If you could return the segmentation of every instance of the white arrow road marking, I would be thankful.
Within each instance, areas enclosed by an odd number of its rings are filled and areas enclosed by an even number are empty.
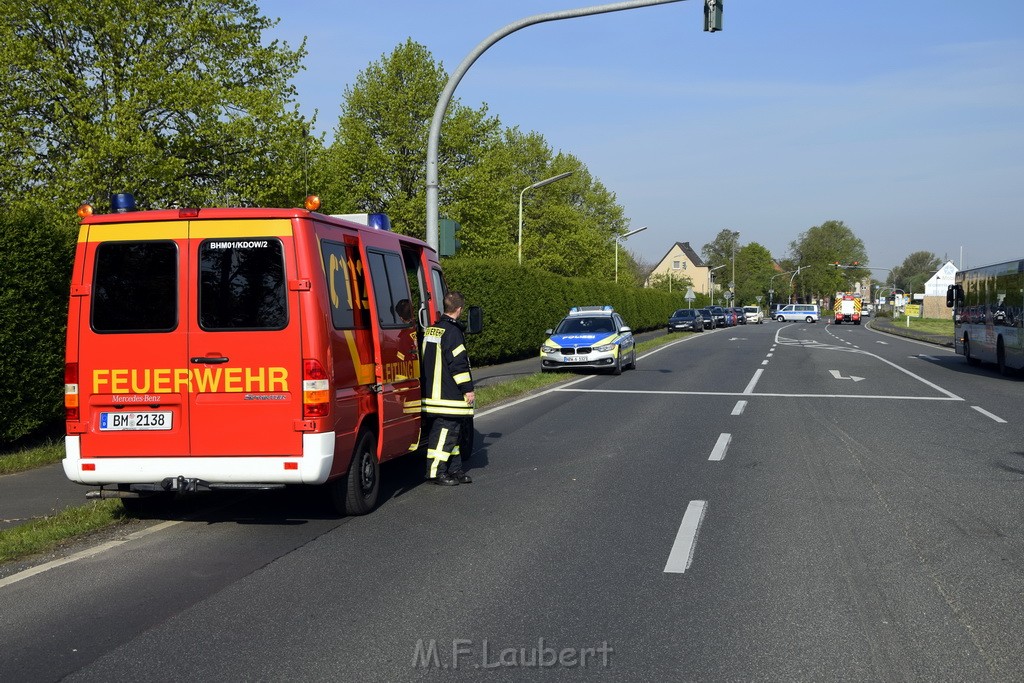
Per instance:
[[[910,356],[913,357],[919,358],[921,359],[931,361],[937,361],[941,360],[937,357],[932,356],[930,355],[920,354],[916,356]]]
[[[746,338],[731,337],[729,341],[746,340]]]
[[[886,345],[888,345],[888,342],[877,340],[876,339],[876,343]]]
[[[834,378],[839,379],[851,379],[855,382],[863,381],[865,378],[852,375],[848,377],[843,377],[840,371],[836,370],[830,370],[830,372]]]

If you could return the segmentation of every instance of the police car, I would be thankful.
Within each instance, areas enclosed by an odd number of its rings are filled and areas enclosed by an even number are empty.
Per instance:
[[[585,367],[610,369],[617,376],[625,368],[636,368],[636,356],[634,338],[631,330],[611,306],[582,306],[571,308],[568,314],[554,330],[546,330],[548,338],[540,348],[540,355],[542,372],[562,368]]]

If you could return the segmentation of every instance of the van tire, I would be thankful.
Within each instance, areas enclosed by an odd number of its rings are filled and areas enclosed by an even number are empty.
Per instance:
[[[779,322],[784,322],[785,320],[784,316],[782,315],[780,315],[775,319]]]
[[[380,469],[376,454],[377,446],[376,437],[372,430],[363,428],[357,440],[346,476],[338,479],[331,483],[331,498],[335,508],[340,513],[350,516],[363,515],[373,510],[376,506],[380,487]]]
[[[809,323],[813,323],[814,322],[814,318],[810,316],[808,316],[805,318],[805,322]]]

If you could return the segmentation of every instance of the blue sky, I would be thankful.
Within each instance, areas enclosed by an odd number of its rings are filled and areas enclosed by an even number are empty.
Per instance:
[[[871,267],[892,268],[914,251],[926,250],[968,267],[1024,256],[1024,3],[1019,0],[726,0],[722,33],[702,32],[703,0],[685,1],[529,26],[501,40],[475,61],[454,96],[473,109],[484,105],[507,126],[541,133],[553,149],[575,155],[616,196],[633,228],[649,227],[623,244],[638,257],[654,265],[675,241],[688,241],[697,251],[725,228],[739,231],[741,243],[757,242],[781,258],[800,233],[827,220],[841,220],[864,241]],[[300,108],[307,116],[318,110],[318,130],[330,134],[337,122],[344,91],[362,71],[409,38],[425,46],[450,74],[489,34],[531,15],[602,4],[599,0],[339,0],[331,2],[257,0],[264,15],[282,20],[270,36],[296,45],[307,37],[306,70],[296,78]]]

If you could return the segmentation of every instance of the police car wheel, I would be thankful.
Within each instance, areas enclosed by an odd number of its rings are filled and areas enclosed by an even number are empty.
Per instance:
[[[616,357],[615,363],[611,373],[614,375],[621,375],[622,373],[621,357]]]
[[[376,437],[371,430],[363,430],[358,438],[349,467],[347,475],[332,482],[331,487],[332,500],[337,511],[346,515],[361,515],[372,511],[376,505],[379,493],[379,465],[376,455]]]

